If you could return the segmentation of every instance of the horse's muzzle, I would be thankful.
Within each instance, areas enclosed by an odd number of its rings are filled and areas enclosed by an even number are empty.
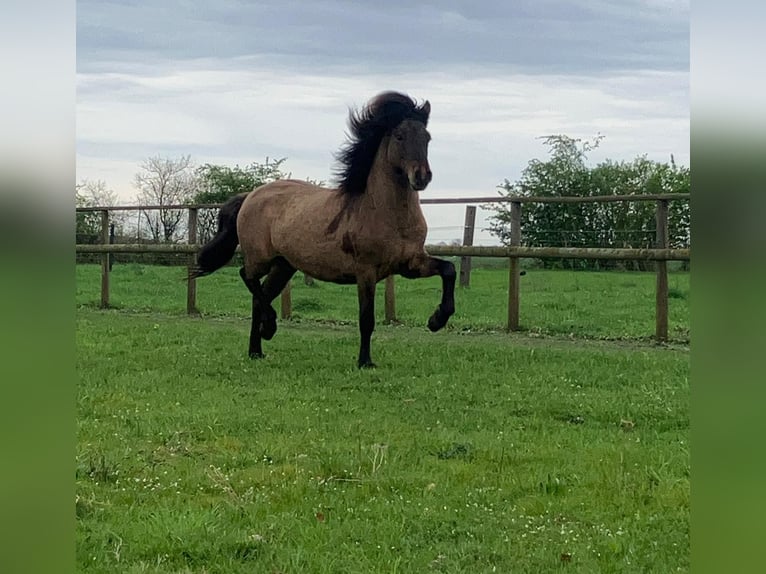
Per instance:
[[[408,178],[411,186],[414,191],[421,191],[427,187],[432,178],[432,173],[429,166],[427,164],[424,166],[419,166],[411,171]]]

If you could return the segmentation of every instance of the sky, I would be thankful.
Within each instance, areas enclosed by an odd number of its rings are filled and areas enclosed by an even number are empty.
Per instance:
[[[243,166],[270,158],[287,158],[283,167],[294,177],[332,182],[334,155],[345,140],[349,108],[359,108],[380,91],[397,90],[431,103],[429,160],[435,177],[420,198],[493,196],[504,179],[517,180],[530,159],[547,157],[541,136],[563,134],[588,140],[601,133],[604,141],[589,156],[593,164],[605,159],[630,160],[637,156],[689,165],[689,0],[539,0],[431,1],[270,0],[265,2],[174,0],[150,3],[130,0],[77,0],[77,109],[76,168],[78,180],[104,180],[123,203],[135,203],[134,175],[145,157],[190,155],[195,162]],[[429,225],[429,243],[461,238],[465,206],[423,206]],[[476,245],[497,243],[486,230],[487,211],[478,210]]]

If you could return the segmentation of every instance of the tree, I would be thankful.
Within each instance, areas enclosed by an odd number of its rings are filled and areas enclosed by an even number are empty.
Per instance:
[[[589,172],[586,164],[587,152],[598,147],[602,137],[598,137],[592,142],[586,142],[563,135],[553,135],[542,138],[550,150],[550,160],[532,159],[524,170],[520,179],[513,183],[507,179],[498,187],[510,196],[580,196],[589,194]],[[521,223],[523,243],[544,246],[582,246],[585,241],[579,230],[590,229],[584,225],[595,217],[589,204],[524,204]],[[498,237],[505,245],[510,242],[510,206],[503,204],[495,209],[496,215],[490,218],[490,232]],[[563,265],[568,266],[572,261],[564,261]]]
[[[108,187],[104,180],[96,180],[82,179],[80,183],[75,185],[75,207],[107,207],[116,205],[117,201],[116,193]],[[76,242],[96,242],[101,233],[101,216],[99,212],[76,212]],[[117,225],[122,223],[121,216],[110,211],[110,217]]]
[[[146,159],[140,165],[141,171],[135,174],[134,184],[138,191],[137,201],[142,205],[166,206],[187,204],[193,199],[198,189],[198,179],[193,169],[191,158],[188,154],[176,159],[164,158],[157,156]],[[171,242],[179,239],[183,229],[184,211],[177,209],[160,209],[158,210],[142,210],[141,214],[148,227],[151,238],[155,241]]]
[[[287,159],[271,160],[267,157],[264,163],[254,162],[243,168],[238,165],[234,167],[210,164],[205,164],[197,168],[198,187],[192,201],[197,204],[214,203],[223,203],[230,198],[240,193],[252,191],[255,187],[291,176],[282,172],[282,165]],[[215,232],[217,210],[200,210],[198,217],[198,240],[203,243],[209,240]]]
[[[287,158],[271,160],[267,157],[264,163],[254,162],[243,168],[238,165],[232,168],[227,166],[210,164],[205,164],[199,167],[196,172],[200,180],[200,187],[194,198],[195,203],[222,203],[231,197],[240,193],[252,191],[255,187],[291,176],[282,171],[281,167]]]
[[[546,197],[675,193],[690,193],[690,170],[676,165],[672,158],[670,164],[653,161],[641,156],[629,162],[607,160],[594,167],[587,166],[587,153],[598,146],[602,137],[586,142],[563,135],[556,135],[543,138],[551,152],[548,161],[531,160],[518,181],[513,183],[506,179],[499,187],[507,196],[542,196]],[[655,237],[655,204],[651,202],[616,202],[571,204],[545,203],[527,203],[522,210],[522,243],[526,245],[592,247],[653,247]],[[669,213],[670,243],[672,247],[686,247],[689,243],[689,203],[684,201],[670,202]],[[510,207],[504,205],[493,209],[497,213],[490,218],[490,231],[506,245],[510,238]],[[562,266],[566,268],[609,268],[623,263],[606,260],[563,260],[544,260],[544,266]],[[634,262],[635,268],[646,268],[646,262]]]

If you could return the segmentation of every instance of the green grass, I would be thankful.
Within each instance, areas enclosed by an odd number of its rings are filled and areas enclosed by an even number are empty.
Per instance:
[[[506,270],[475,269],[471,287],[457,292],[458,312],[446,331],[431,335],[423,325],[439,298],[439,280],[397,281],[398,326],[378,325],[373,341],[374,371],[357,371],[356,297],[353,287],[293,282],[294,321],[282,322],[274,340],[265,344],[266,360],[246,359],[250,301],[235,269],[229,268],[198,282],[202,318],[186,317],[182,269],[117,264],[111,277],[113,310],[99,311],[99,267],[77,266],[77,367],[79,372],[76,469],[77,561],[80,572],[172,573],[549,572],[666,572],[689,571],[689,431],[689,274],[671,274],[671,326],[676,345],[656,347],[647,340],[653,329],[654,278],[652,274],[531,271],[522,279],[522,318],[528,332],[510,335],[500,332],[505,321]]]
[[[459,331],[429,334],[424,327],[378,326],[372,345],[379,369],[361,372],[354,367],[358,340],[355,326],[283,322],[263,361],[245,358],[248,323],[237,303],[215,307],[217,317],[191,318],[181,315],[182,288],[148,281],[142,288],[170,306],[159,312],[98,311],[82,306],[77,313],[78,402],[76,471],[77,559],[79,572],[223,573],[592,572],[666,572],[689,571],[689,495],[690,489],[688,352],[639,343],[584,341]],[[141,301],[119,286],[120,271],[115,267],[115,298],[129,309]],[[92,299],[80,275],[78,301]],[[212,284],[202,306],[212,307]]]
[[[528,270],[521,283],[521,327],[532,334],[604,339],[649,339],[655,332],[655,276],[651,273],[629,272],[583,272]],[[116,264],[111,275],[111,302],[117,308],[124,310],[181,314],[185,312],[186,299],[182,268],[127,264]],[[470,288],[456,290],[456,315],[450,320],[449,329],[460,331],[503,330],[507,317],[508,274],[506,269],[481,268],[473,270]],[[293,315],[295,320],[327,320],[356,323],[358,310],[355,287],[316,282],[312,287],[304,285],[300,273],[293,282]],[[206,317],[248,317],[250,312],[249,295],[234,267],[228,267],[198,281],[198,307]],[[397,318],[408,326],[423,326],[440,299],[441,283],[439,278],[412,280],[396,278]],[[670,277],[669,334],[671,341],[685,343],[689,342],[689,273],[672,273]],[[81,306],[95,306],[99,303],[100,269],[97,265],[77,265],[77,302]],[[377,314],[379,322],[383,320],[383,283],[378,286]]]

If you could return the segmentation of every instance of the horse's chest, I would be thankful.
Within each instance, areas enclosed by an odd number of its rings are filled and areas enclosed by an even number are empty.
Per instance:
[[[341,247],[343,251],[359,260],[368,260],[376,262],[383,260],[397,261],[406,256],[406,254],[414,249],[419,249],[423,245],[425,238],[425,233],[417,233],[412,230],[389,229],[387,233],[374,234],[365,232],[365,230],[355,233],[351,232],[343,235],[341,239]]]

